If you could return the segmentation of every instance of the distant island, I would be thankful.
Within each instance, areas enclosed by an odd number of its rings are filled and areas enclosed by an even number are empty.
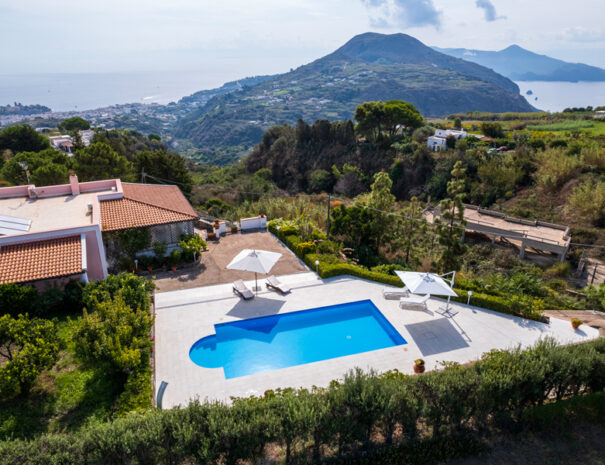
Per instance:
[[[588,81],[598,82],[605,81],[605,69],[580,63],[570,63],[544,55],[536,54],[517,45],[512,45],[500,51],[488,51],[460,48],[443,48],[433,47],[437,51],[482,65],[515,81],[565,81],[569,82]]]
[[[0,115],[13,115],[26,116],[43,113],[51,112],[51,109],[45,106],[41,105],[24,105],[15,101],[14,105],[6,105],[4,106],[0,105]]]

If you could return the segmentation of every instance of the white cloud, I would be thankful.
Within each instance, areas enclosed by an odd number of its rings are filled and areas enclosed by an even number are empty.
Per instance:
[[[364,6],[368,9],[371,26],[382,29],[389,28],[405,28],[412,27],[433,26],[438,29],[441,24],[441,12],[437,10],[432,0],[361,0]]]
[[[391,32],[404,30],[429,45],[498,50],[515,43],[539,53],[564,50],[573,57],[573,50],[578,50],[578,58],[600,66],[605,66],[605,55],[596,51],[605,47],[604,28],[599,14],[603,0],[580,0],[581,6],[565,0],[550,0],[546,9],[543,2],[530,2],[526,0],[488,1],[494,7],[494,17],[506,15],[507,21],[486,21],[486,9],[477,5],[477,0],[272,0],[124,0],[83,1],[79,0],[21,0],[12,2],[0,0],[0,53],[1,73],[79,72],[207,69],[209,74],[226,70],[224,74],[233,79],[247,75],[285,71],[330,53],[355,35],[372,30]],[[583,55],[582,50],[594,50]]]

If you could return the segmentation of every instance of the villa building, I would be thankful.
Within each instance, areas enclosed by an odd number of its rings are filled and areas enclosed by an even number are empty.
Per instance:
[[[71,279],[80,279],[84,281],[105,279],[108,270],[107,240],[111,232],[137,228],[149,228],[152,241],[163,241],[169,246],[177,243],[181,234],[193,232],[193,222],[199,217],[177,186],[123,183],[118,179],[87,182],[79,182],[76,174],[71,174],[69,184],[40,187],[29,185],[0,188],[0,284],[11,282],[43,284],[48,283],[61,283]]]
[[[71,157],[73,154],[73,150],[74,146],[73,141],[71,136],[67,135],[60,135],[58,136],[49,136],[48,138],[52,147],[63,152]]]
[[[445,150],[447,147],[447,137],[452,136],[457,140],[459,140],[467,137],[467,133],[462,130],[441,129],[437,129],[434,135],[428,138],[427,142],[427,146],[433,151]]]

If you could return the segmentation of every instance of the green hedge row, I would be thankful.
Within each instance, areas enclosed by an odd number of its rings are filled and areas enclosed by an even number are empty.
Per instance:
[[[581,394],[601,393],[605,387],[605,339],[561,348],[548,339],[527,350],[493,351],[471,366],[449,364],[442,370],[415,376],[405,376],[395,371],[378,376],[357,371],[351,373],[341,382],[333,382],[327,389],[267,391],[262,398],[234,399],[231,406],[215,403],[192,403],[187,408],[131,414],[110,422],[84,425],[79,432],[47,434],[32,441],[18,440],[0,443],[0,463],[5,465],[22,464],[214,464],[233,465],[286,458],[286,462],[309,463],[423,463],[455,457],[477,451],[473,438],[530,426],[540,426],[564,417],[573,406],[579,419],[596,401],[579,406],[578,401],[571,400],[571,407],[548,406],[548,410],[535,410],[553,399],[560,400]],[[599,394],[600,410],[588,417],[600,418],[603,396]]]
[[[403,283],[397,276],[371,271],[360,266],[351,264],[341,263],[328,263],[324,261],[321,254],[306,254],[302,259],[311,269],[316,270],[315,262],[318,260],[319,264],[318,268],[319,274],[322,278],[328,278],[343,275],[349,275],[398,287],[403,287]]]
[[[519,316],[536,321],[544,321],[543,312],[543,304],[541,300],[525,296],[512,296],[507,298],[478,292],[473,292],[470,303],[475,306],[515,316]],[[468,301],[467,291],[462,289],[454,288],[454,290],[458,295],[458,297],[452,297],[453,301],[464,303]]]
[[[403,287],[401,280],[396,276],[389,274],[372,271],[357,265],[342,263],[336,263],[333,257],[315,253],[320,245],[307,241],[302,241],[297,228],[289,224],[283,224],[277,229],[279,222],[273,221],[269,223],[268,229],[279,238],[310,268],[317,271],[321,278],[327,278],[344,275],[349,275],[398,287]],[[473,305],[511,315],[519,316],[538,321],[543,321],[541,301],[535,299],[517,296],[507,297],[492,295],[474,291],[471,301]],[[467,303],[467,290],[472,289],[463,282],[462,289],[457,287],[453,290],[459,295],[451,300],[463,303]],[[314,263],[319,260],[319,267]]]

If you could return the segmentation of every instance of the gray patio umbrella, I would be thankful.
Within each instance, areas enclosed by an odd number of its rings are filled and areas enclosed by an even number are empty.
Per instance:
[[[226,267],[228,269],[255,272],[255,290],[258,292],[257,273],[268,274],[272,268],[282,255],[281,253],[259,250],[244,249],[237,255],[232,260]]]

